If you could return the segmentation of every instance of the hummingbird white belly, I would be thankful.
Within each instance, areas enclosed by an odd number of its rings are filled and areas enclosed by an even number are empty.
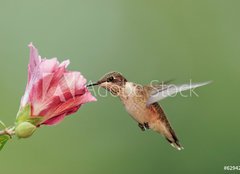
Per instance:
[[[134,120],[135,120],[139,123],[143,124],[143,123],[147,122],[146,117],[149,114],[147,113],[146,112],[146,105],[144,101],[144,99],[142,95],[138,95],[136,89],[137,88],[136,84],[130,82],[126,82],[126,84],[121,96],[120,97],[121,100],[124,105],[126,110]]]

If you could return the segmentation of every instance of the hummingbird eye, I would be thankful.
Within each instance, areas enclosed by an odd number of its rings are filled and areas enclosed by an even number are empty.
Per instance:
[[[112,76],[108,78],[107,81],[108,82],[112,82],[114,80],[114,76],[113,78]]]

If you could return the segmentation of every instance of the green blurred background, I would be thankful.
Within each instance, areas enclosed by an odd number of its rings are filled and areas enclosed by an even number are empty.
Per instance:
[[[16,1],[12,0],[0,0],[0,54],[1,62],[0,77],[1,81],[0,90],[1,103],[0,119],[9,125],[13,124],[19,105],[20,99],[24,92],[27,76],[27,68],[29,53],[27,45],[32,41],[38,48],[42,56],[50,58],[56,56],[61,60],[68,58],[72,61],[69,69],[81,71],[88,80],[96,80],[108,71],[114,70],[122,72],[128,79],[145,85],[152,79],[166,80],[174,78],[176,83],[182,83],[192,79],[196,82],[200,81],[213,80],[212,84],[196,90],[200,97],[184,98],[180,96],[163,100],[161,103],[179,138],[185,149],[180,152],[174,149],[159,135],[151,131],[141,132],[136,123],[128,116],[119,100],[111,96],[105,97],[98,97],[98,102],[85,105],[75,114],[57,126],[40,128],[31,138],[24,140],[14,139],[8,143],[0,155],[0,174],[33,174],[98,173],[114,174],[151,173],[231,173],[223,170],[224,165],[240,165],[239,112],[240,35],[240,0],[166,0],[162,1],[124,0],[43,0],[39,1],[29,0]]]

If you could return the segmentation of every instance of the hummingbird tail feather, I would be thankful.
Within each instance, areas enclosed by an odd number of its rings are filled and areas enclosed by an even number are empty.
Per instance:
[[[169,130],[171,134],[171,139],[169,136],[169,138],[166,136],[167,141],[171,144],[171,146],[177,149],[178,150],[183,150],[184,149],[179,142],[179,141],[173,129],[170,127],[170,130]]]
[[[163,110],[158,103],[153,103],[152,106],[156,109],[159,116],[159,120],[154,124],[150,126],[153,127],[154,127],[155,131],[156,131],[165,137],[168,142],[175,148],[179,150],[182,150],[183,148],[180,144],[178,139],[168,120]]]
[[[172,146],[178,150],[183,150],[184,149],[179,143],[173,142],[175,143],[171,143]]]

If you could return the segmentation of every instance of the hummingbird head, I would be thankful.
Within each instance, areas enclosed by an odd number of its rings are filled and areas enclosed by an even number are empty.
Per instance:
[[[124,86],[127,81],[125,77],[123,77],[121,73],[117,72],[109,72],[99,79],[96,83],[88,84],[87,87],[98,85],[101,87],[105,88],[106,89],[112,93],[112,94],[117,95]]]

